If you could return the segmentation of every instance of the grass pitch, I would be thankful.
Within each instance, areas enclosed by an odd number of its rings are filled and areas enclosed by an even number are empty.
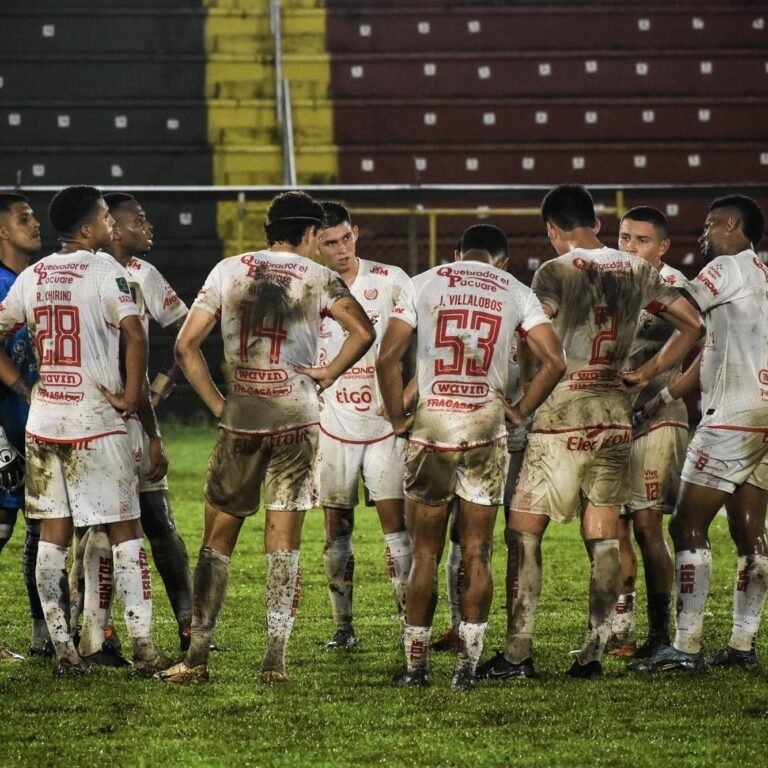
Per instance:
[[[322,648],[333,632],[322,564],[323,525],[321,511],[308,512],[302,551],[303,592],[288,655],[289,685],[266,687],[259,682],[264,643],[264,596],[263,515],[247,520],[232,562],[230,587],[215,639],[220,651],[211,656],[211,683],[187,688],[129,679],[124,670],[101,670],[83,678],[55,680],[49,660],[0,665],[0,697],[4,720],[0,745],[0,766],[145,766],[388,765],[651,766],[744,766],[764,764],[768,737],[768,675],[762,670],[711,670],[702,674],[653,677],[626,672],[624,662],[608,657],[604,681],[570,680],[563,675],[571,660],[567,653],[581,644],[586,623],[587,560],[576,525],[551,525],[544,542],[544,588],[539,606],[535,643],[537,680],[483,683],[472,693],[456,694],[448,686],[454,658],[445,654],[433,655],[432,687],[425,690],[395,690],[388,681],[402,667],[394,603],[386,573],[383,540],[374,511],[360,507],[357,514],[355,608],[359,644],[350,654]],[[171,459],[171,494],[177,522],[194,564],[202,533],[202,488],[207,457],[215,435],[212,427],[176,427],[166,429],[167,450]],[[23,653],[28,644],[27,602],[21,574],[22,522],[0,557],[0,638],[10,647]],[[722,517],[713,524],[714,576],[705,627],[705,650],[710,653],[728,640],[735,553]],[[503,644],[505,626],[503,520],[499,514],[494,569],[496,588],[484,658]],[[175,624],[159,578],[154,573],[156,640],[171,655],[178,649]],[[447,608],[442,596],[435,621],[436,635],[448,624]],[[638,587],[640,631],[645,632],[642,575]],[[765,629],[758,639],[758,654],[764,645]]]

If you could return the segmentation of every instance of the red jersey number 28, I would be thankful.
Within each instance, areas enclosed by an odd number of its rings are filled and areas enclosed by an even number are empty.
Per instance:
[[[435,375],[456,375],[483,376],[487,375],[491,364],[494,348],[499,336],[502,321],[500,316],[484,312],[461,309],[439,311],[437,319],[435,348],[448,348],[453,352],[450,360],[435,360]],[[465,360],[465,343],[460,330],[487,331],[482,335],[472,334],[472,338],[478,349],[483,353],[482,360],[471,358]]]
[[[80,323],[78,306],[47,306],[34,307],[34,320],[36,325],[35,340],[38,355],[41,365],[54,366],[81,366]]]

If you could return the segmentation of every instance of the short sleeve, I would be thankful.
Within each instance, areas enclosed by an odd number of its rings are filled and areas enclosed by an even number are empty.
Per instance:
[[[11,287],[4,299],[0,303],[0,335],[7,336],[13,333],[26,322],[26,315],[22,299],[23,281],[20,276]]]
[[[172,287],[153,265],[146,264],[147,274],[142,286],[144,300],[148,311],[151,317],[164,328],[183,318],[187,313],[187,307]]]
[[[204,284],[200,290],[192,306],[197,309],[201,309],[213,315],[218,318],[221,316],[222,300],[221,279],[221,262],[210,272]]]
[[[114,269],[106,268],[100,283],[99,296],[104,318],[111,325],[118,326],[123,319],[129,316],[139,316],[139,311],[133,299],[125,272],[115,267]]]
[[[399,319],[405,322],[412,328],[417,328],[417,316],[415,302],[415,288],[412,280],[407,280],[401,287],[399,300],[395,305],[390,317]]]
[[[714,260],[704,267],[695,278],[686,285],[686,290],[694,299],[703,313],[719,305],[734,299],[742,287],[742,278],[729,259],[721,257]]]
[[[556,315],[560,309],[562,297],[562,281],[557,274],[559,265],[554,259],[541,265],[534,275],[531,286],[533,292],[539,300],[541,304],[545,304],[551,308],[553,315]]]
[[[340,299],[351,297],[351,293],[349,289],[342,279],[335,273],[330,270],[324,268],[324,284],[322,293],[321,308],[321,317],[327,317],[331,315],[331,310],[334,304]]]
[[[523,309],[522,318],[516,330],[524,336],[533,328],[544,323],[551,324],[539,300],[532,290],[527,289]]]

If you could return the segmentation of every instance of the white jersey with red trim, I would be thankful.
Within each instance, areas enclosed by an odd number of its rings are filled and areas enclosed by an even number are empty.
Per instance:
[[[362,306],[374,326],[376,333],[376,342],[361,359],[321,395],[320,428],[331,436],[344,442],[363,443],[378,441],[392,434],[391,424],[376,412],[381,403],[375,367],[379,344],[391,312],[399,300],[402,289],[409,281],[407,274],[399,267],[358,259],[358,271],[354,281],[349,287],[352,294]],[[323,365],[337,355],[346,337],[343,328],[331,318],[325,318],[321,326],[318,364]]]
[[[419,399],[411,438],[411,442],[455,450],[486,444],[504,436],[506,431],[502,401],[507,389],[510,351],[516,329],[524,333],[540,324],[549,322],[533,292],[505,271],[481,262],[464,261],[437,267],[413,278],[404,289],[392,316],[417,329],[417,375]]]
[[[149,318],[155,320],[161,327],[166,328],[186,316],[188,309],[186,305],[154,265],[140,258],[132,257],[128,262],[125,268],[129,276],[129,281],[135,301],[139,309],[142,323],[147,333],[149,329]]]
[[[564,345],[567,363],[566,374],[547,399],[537,410],[532,431],[557,432],[609,426],[630,428],[630,397],[623,389],[620,373],[626,366],[641,310],[657,313],[681,297],[676,288],[667,285],[657,271],[642,259],[607,247],[593,249],[577,249],[544,263],[533,276],[532,287],[539,300],[553,311],[553,323]]]
[[[706,337],[701,366],[702,412],[701,427],[718,428],[768,429],[768,269],[752,249],[730,256],[721,256],[711,261],[686,288],[705,315]]]
[[[674,333],[675,327],[665,319],[643,309],[640,314],[636,334],[629,357],[628,365],[629,369],[636,369],[656,355]],[[683,400],[674,400],[667,404],[663,404],[636,436],[659,426],[679,426],[687,429],[688,423],[687,409]],[[682,363],[659,375],[647,385],[645,389],[634,397],[632,404],[633,411],[641,409],[645,403],[670,384],[681,372]],[[666,264],[662,264],[659,273],[667,285],[677,288],[685,288],[688,283],[687,278],[678,270]]]
[[[208,276],[193,305],[220,318],[229,383],[225,406],[220,422],[221,426],[231,430],[259,434],[269,434],[296,427],[319,423],[318,402],[314,380],[296,372],[295,366],[313,367],[317,358],[321,321],[338,299],[350,296],[350,292],[337,274],[298,254],[287,252],[260,251],[227,258],[217,264]]]
[[[27,432],[33,436],[55,441],[68,442],[127,432],[122,419],[100,390],[100,385],[115,393],[122,390],[119,362],[119,324],[126,316],[139,315],[122,268],[109,254],[78,251],[48,256],[22,272],[0,308],[0,332],[4,333],[24,323],[29,326],[38,360],[40,377],[33,390]]]

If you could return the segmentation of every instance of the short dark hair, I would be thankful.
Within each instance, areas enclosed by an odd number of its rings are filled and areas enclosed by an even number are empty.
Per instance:
[[[333,201],[325,201],[321,203],[324,214],[323,228],[330,228],[338,226],[344,223],[352,224],[352,218],[347,208],[342,203]]]
[[[103,196],[109,210],[112,213],[123,204],[130,202],[136,202],[136,198],[132,195],[128,193],[118,192],[108,193]]]
[[[459,243],[459,249],[462,254],[472,250],[486,250],[496,261],[508,257],[508,242],[507,237],[503,231],[494,225],[488,224],[475,224],[465,230]]]
[[[0,214],[10,212],[13,205],[21,203],[29,204],[29,200],[21,194],[8,192],[0,193]]]
[[[97,203],[102,197],[101,191],[95,187],[82,185],[67,187],[58,192],[53,198],[49,206],[49,219],[52,226],[57,233],[62,236],[70,236],[76,233],[80,227],[91,219],[97,208]]]
[[[571,231],[578,228],[594,227],[596,219],[593,198],[586,188],[578,184],[564,184],[553,188],[543,198],[541,206],[541,214],[545,223],[551,222],[565,231]]]
[[[741,227],[743,234],[755,248],[762,239],[765,231],[765,217],[759,205],[753,198],[739,194],[734,194],[715,199],[709,206],[710,212],[716,209],[728,207],[737,209],[741,217]]]
[[[634,221],[643,222],[652,224],[661,240],[665,240],[669,238],[669,224],[665,215],[658,209],[648,206],[637,206],[628,210],[623,216],[620,223],[627,219]]]
[[[264,228],[267,241],[270,246],[278,242],[287,242],[294,246],[299,245],[308,227],[321,228],[324,223],[324,215],[322,206],[307,193],[298,190],[286,192],[276,196],[272,201],[267,213],[267,218]]]

